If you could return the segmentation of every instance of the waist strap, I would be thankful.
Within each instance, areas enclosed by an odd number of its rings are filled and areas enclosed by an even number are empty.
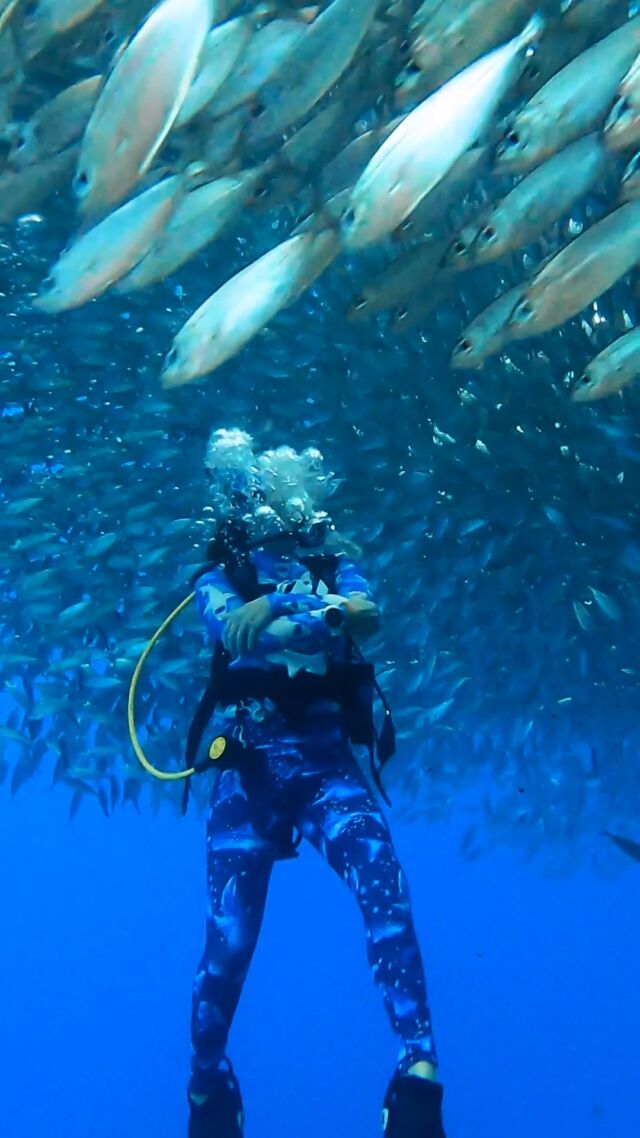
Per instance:
[[[246,699],[269,699],[288,719],[304,715],[309,706],[317,702],[335,702],[345,709],[351,708],[358,700],[363,686],[373,686],[374,672],[372,665],[364,663],[346,665],[332,664],[324,675],[318,675],[303,671],[298,672],[294,677],[289,677],[285,669],[240,668],[236,669],[227,668],[219,678],[219,686],[216,694],[218,704],[223,707],[239,703]]]

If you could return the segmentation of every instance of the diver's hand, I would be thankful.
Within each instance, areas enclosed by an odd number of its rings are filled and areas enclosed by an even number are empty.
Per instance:
[[[259,597],[241,606],[225,616],[225,629],[223,635],[223,644],[234,659],[250,653],[255,646],[260,633],[272,622],[273,618],[271,608],[267,597]]]

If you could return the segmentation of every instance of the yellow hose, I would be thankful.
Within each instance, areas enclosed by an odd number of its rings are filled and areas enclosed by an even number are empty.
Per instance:
[[[139,659],[133,674],[128,695],[128,725],[132,746],[139,761],[146,772],[158,779],[165,781],[178,781],[189,777],[195,773],[195,768],[173,772],[164,772],[154,767],[147,759],[141,747],[135,725],[135,697],[142,670],[147,659],[154,646],[170,625],[195,598],[195,592],[191,592],[174,610],[163,622],[151,638]]]

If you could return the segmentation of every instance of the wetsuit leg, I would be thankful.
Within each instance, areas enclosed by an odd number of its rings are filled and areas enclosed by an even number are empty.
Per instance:
[[[192,1043],[192,1070],[189,1092],[191,1102],[209,1095],[215,1095],[228,1077],[228,1064],[225,1053],[228,1035],[259,935],[274,858],[272,843],[258,834],[251,820],[250,805],[236,772],[230,770],[220,773],[213,795],[207,825],[207,868],[208,902],[205,949],[196,977],[193,994],[191,1029]]]
[[[403,1073],[414,1063],[422,1059],[437,1064],[422,958],[415,931],[406,880],[397,858],[388,826],[353,755],[345,744],[336,755],[323,755],[315,748],[305,748],[305,786],[311,791],[300,808],[298,823],[304,836],[317,848],[336,872],[345,880],[358,902],[365,924],[368,959],[376,982],[382,991],[384,1002],[393,1030],[401,1042],[399,1069]],[[312,771],[318,771],[317,779],[312,777]]]

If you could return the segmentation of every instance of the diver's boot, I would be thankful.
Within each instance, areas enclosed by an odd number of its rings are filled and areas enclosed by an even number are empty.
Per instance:
[[[383,1124],[384,1138],[446,1138],[442,1120],[443,1085],[433,1081],[415,1076],[396,1073],[389,1086],[385,1097],[383,1113]]]
[[[244,1116],[242,1099],[238,1082],[230,1071],[220,1074],[214,1087],[205,1095],[198,1095],[194,1087],[190,1087],[188,1096],[190,1115],[189,1119],[188,1138],[243,1138],[244,1130]]]

